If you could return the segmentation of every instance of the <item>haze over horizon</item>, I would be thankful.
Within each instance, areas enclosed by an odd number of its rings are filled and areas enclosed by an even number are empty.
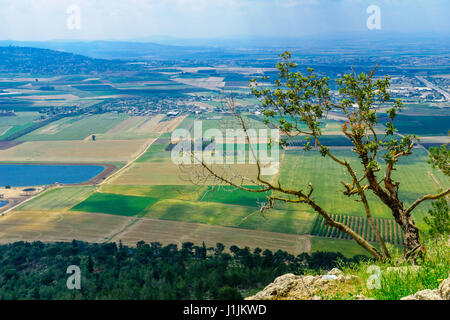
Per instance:
[[[119,1],[97,0],[0,0],[0,39],[20,41],[46,41],[58,39],[73,40],[167,41],[179,39],[201,39],[222,38],[235,39],[325,37],[340,34],[358,34],[370,36],[384,34],[427,34],[446,35],[450,33],[450,23],[447,15],[450,10],[450,2],[442,0],[400,0],[396,1],[382,0],[208,0],[135,0]],[[380,7],[381,19],[380,30],[368,30],[366,23],[370,15],[366,10],[371,4]],[[75,14],[74,7],[79,9],[79,28],[68,28],[68,19]]]

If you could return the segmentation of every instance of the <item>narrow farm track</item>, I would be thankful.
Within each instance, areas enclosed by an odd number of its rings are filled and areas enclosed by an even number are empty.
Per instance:
[[[136,155],[133,159],[127,162],[124,166],[108,177],[100,183],[97,185],[100,187],[104,184],[105,184],[118,177],[125,171],[138,159],[144,154],[147,152],[147,151],[151,146],[160,136],[156,137],[158,138],[154,138],[150,139],[146,146],[145,146],[141,152]]]
[[[429,176],[431,177],[434,182],[435,182],[439,189],[443,189],[441,184],[440,183],[436,178],[431,171],[428,171]],[[449,198],[448,194],[445,198],[448,200]]]
[[[442,189],[442,185],[440,183],[436,178],[431,171],[428,171],[428,173],[429,175],[439,188]]]
[[[11,215],[15,212],[13,210],[20,206],[21,205],[30,201],[36,198],[45,192],[58,188],[60,188],[60,186],[52,186],[54,187],[50,187],[36,194],[17,204],[16,205],[9,208],[2,213],[2,215],[7,215],[5,214],[10,213],[9,215]]]
[[[124,225],[117,231],[112,233],[111,235],[107,237],[102,241],[103,243],[108,242],[114,242],[116,237],[118,237],[126,231],[131,227],[136,224],[136,223],[141,221],[141,218],[135,217],[133,218],[132,218]]]

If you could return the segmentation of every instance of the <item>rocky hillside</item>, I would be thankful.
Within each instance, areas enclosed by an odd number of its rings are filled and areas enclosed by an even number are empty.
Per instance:
[[[323,275],[303,275],[301,276],[290,273],[276,278],[275,281],[253,296],[246,298],[246,300],[316,300],[339,299],[366,300],[374,300],[376,299],[366,297],[355,290],[362,281],[358,276],[352,275],[346,275],[340,270],[336,268]],[[403,300],[450,300],[450,276],[442,281],[437,289],[431,290],[429,289],[420,291],[412,295],[400,299]],[[401,268],[397,268],[391,272],[403,272]]]

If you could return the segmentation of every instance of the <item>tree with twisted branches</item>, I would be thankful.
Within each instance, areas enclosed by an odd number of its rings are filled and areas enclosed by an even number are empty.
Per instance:
[[[261,207],[261,211],[273,208],[275,202],[303,203],[309,206],[324,219],[326,224],[347,234],[379,261],[390,259],[390,254],[373,218],[371,207],[367,197],[368,193],[374,194],[376,198],[387,206],[396,222],[401,228],[404,238],[404,258],[415,260],[424,250],[412,214],[413,210],[422,202],[441,198],[450,193],[450,188],[435,194],[424,195],[408,206],[399,198],[399,182],[394,179],[392,175],[400,159],[411,154],[418,137],[413,135],[397,136],[394,121],[403,104],[398,100],[392,101],[388,89],[390,85],[389,75],[378,79],[373,78],[377,67],[370,72],[357,75],[354,71],[337,80],[338,95],[333,96],[328,77],[317,76],[310,67],[306,75],[296,70],[297,64],[292,61],[290,52],[284,52],[277,66],[279,76],[272,87],[259,84],[256,79],[251,80],[250,87],[253,95],[261,100],[265,124],[278,128],[286,137],[303,136],[308,140],[304,150],[318,149],[322,156],[328,157],[344,168],[349,178],[347,182],[341,181],[344,195],[362,203],[366,218],[381,248],[377,248],[351,228],[333,219],[331,214],[313,197],[314,187],[310,184],[301,189],[288,188],[277,181],[273,182],[262,175],[262,165],[250,140],[249,128],[246,122],[236,109],[232,98],[228,99],[227,104],[243,130],[250,153],[256,161],[257,172],[256,178],[240,177],[235,173],[227,174],[202,159],[196,158],[196,165],[188,169],[195,178],[194,183],[203,183],[212,179],[215,183],[227,185],[250,192],[266,193],[267,202]],[[321,123],[332,109],[339,110],[346,120],[342,127],[342,132],[352,143],[352,149],[362,165],[362,172],[358,172],[347,160],[339,157],[327,146],[321,142]],[[384,133],[381,138],[375,129],[379,122],[378,109],[381,104],[391,104],[387,112],[388,120],[384,125]],[[256,186],[251,188],[244,186],[250,182]],[[286,145],[286,140],[281,138],[280,145]]]

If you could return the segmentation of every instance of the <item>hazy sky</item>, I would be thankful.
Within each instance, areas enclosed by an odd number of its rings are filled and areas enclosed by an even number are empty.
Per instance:
[[[445,0],[0,0],[0,39],[4,40],[97,39],[111,40],[116,39],[140,39],[158,36],[166,36],[182,38],[207,38],[265,36],[274,36],[299,37],[318,34],[331,34],[339,32],[436,32],[450,34],[450,0]],[[367,30],[366,21],[370,15],[366,11],[369,5],[378,5],[381,13],[381,30]],[[78,20],[66,12],[75,5],[80,11],[80,28],[71,29],[66,25],[69,18],[72,26]]]

